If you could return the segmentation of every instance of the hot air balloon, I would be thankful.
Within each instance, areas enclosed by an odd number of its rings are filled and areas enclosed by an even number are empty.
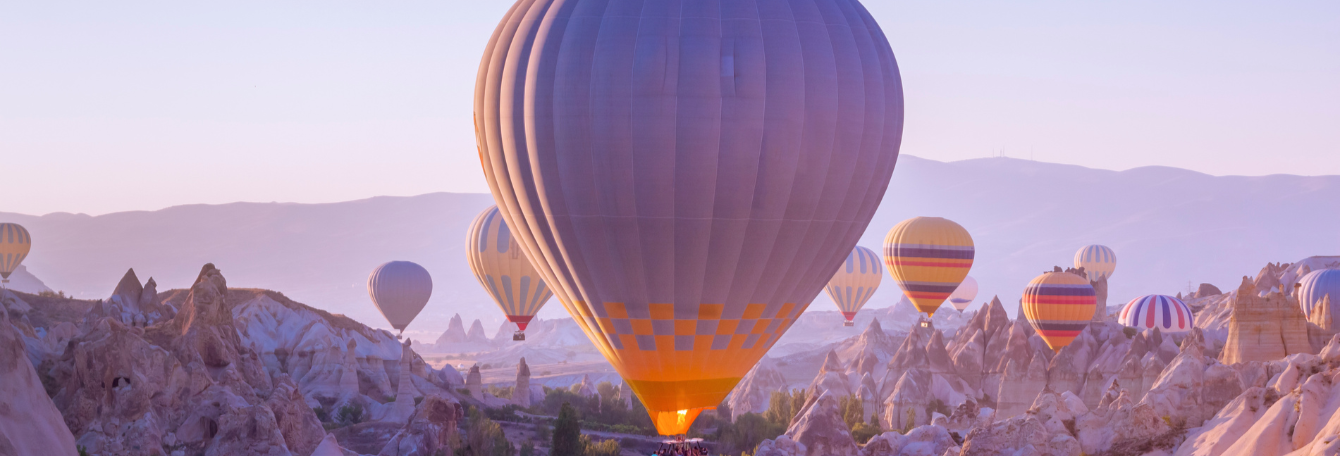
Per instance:
[[[1124,306],[1119,315],[1118,321],[1123,325],[1141,330],[1157,328],[1164,333],[1180,333],[1189,331],[1194,325],[1193,315],[1189,307],[1180,300],[1175,297],[1163,295],[1148,295],[1134,299]]]
[[[954,308],[962,312],[973,302],[979,291],[977,281],[970,276],[967,276],[949,297],[949,301]]]
[[[683,434],[702,409],[716,406],[818,294],[855,245],[885,193],[897,156],[903,121],[901,82],[891,48],[871,15],[856,0],[765,0],[713,3],[648,0],[633,2],[527,0],[517,2],[502,20],[486,48],[478,74],[475,102],[476,133],[483,172],[505,221],[554,294],[639,397],[662,435]]]
[[[900,222],[886,236],[884,247],[884,258],[890,274],[919,312],[932,316],[937,309],[959,286],[966,277],[972,265],[975,254],[973,241],[969,233],[960,225],[947,219],[936,217],[917,217]]]
[[[1116,258],[1115,254],[1111,248],[1100,245],[1091,245],[1080,249],[1076,254],[1074,260],[1074,268],[1084,268],[1087,275],[1090,281],[1096,282],[1109,277],[1113,274],[1116,266]]]
[[[1329,298],[1330,307],[1326,309],[1328,316],[1332,319],[1340,319],[1340,292],[1340,270],[1334,269],[1319,269],[1305,275],[1298,281],[1297,298],[1304,313],[1309,321],[1313,321],[1313,314],[1318,311],[1318,307]],[[1327,329],[1332,329],[1337,326],[1334,321],[1327,325],[1325,321],[1315,322]]]
[[[495,205],[481,213],[472,224],[466,238],[467,259],[475,276],[505,314],[507,320],[517,325],[518,330],[514,335],[514,340],[523,340],[526,327],[540,309],[553,294],[547,287],[519,246]]]
[[[1049,346],[1056,351],[1066,346],[1085,328],[1089,325],[1096,306],[1095,291],[1087,279],[1077,274],[1066,272],[1047,272],[1031,281],[1023,294],[1021,311],[1025,317]]]
[[[853,320],[856,314],[871,297],[878,287],[883,273],[878,255],[874,251],[857,245],[830,280],[825,289],[830,297],[835,303],[845,318],[844,326],[854,326]]]
[[[20,225],[12,223],[0,223],[0,283],[8,283],[10,275],[15,271],[30,251],[31,245],[31,238],[28,231]]]
[[[421,311],[431,296],[432,288],[431,276],[424,268],[417,264],[406,261],[393,261],[381,265],[374,269],[368,278],[368,292],[373,302],[392,326],[403,334],[404,330]]]

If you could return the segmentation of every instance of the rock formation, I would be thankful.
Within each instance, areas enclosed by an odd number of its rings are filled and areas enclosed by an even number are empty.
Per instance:
[[[888,432],[871,438],[860,451],[860,456],[883,456],[942,455],[956,446],[954,439],[945,428],[937,426],[923,426],[912,429],[905,435],[895,432]]]
[[[478,399],[483,399],[482,380],[479,365],[475,364],[470,369],[466,378],[466,387],[472,396]]]
[[[60,413],[45,392],[41,380],[25,355],[25,346],[18,330],[11,325],[7,313],[0,309],[0,397],[4,397],[0,404],[0,454],[9,455],[42,454],[78,454],[74,438],[65,424]]]
[[[531,373],[529,368],[526,363],[524,356],[519,361],[517,369],[517,378],[512,393],[510,402],[524,408],[531,406],[531,387],[530,381]]]
[[[463,320],[459,314],[455,314],[450,320],[448,325],[448,329],[436,340],[436,344],[440,345],[462,343],[466,342],[468,337],[465,329],[463,325]]]
[[[838,399],[833,393],[825,392],[817,396],[811,396],[792,421],[785,435],[806,447],[806,456],[857,456],[860,450],[850,434],[845,423],[838,411]]]
[[[490,341],[484,331],[481,320],[475,319],[466,334],[466,342],[486,343]]]
[[[451,453],[450,443],[456,434],[464,415],[461,405],[453,399],[437,394],[427,396],[415,409],[407,425],[393,436],[386,444],[378,455],[383,456],[431,456]]]
[[[1231,303],[1232,310],[1227,340],[1220,358],[1221,363],[1231,364],[1249,361],[1269,361],[1283,358],[1294,353],[1314,353],[1309,336],[1309,326],[1296,300],[1278,290],[1278,279],[1268,273],[1279,266],[1270,265],[1265,268],[1255,282],[1245,276]],[[1272,287],[1261,290],[1258,286],[1264,284]]]
[[[153,280],[141,287],[129,271],[109,300],[87,304],[82,315],[67,314],[77,301],[44,297],[44,336],[30,327],[23,341],[36,356],[30,357],[73,439],[91,454],[112,455],[144,454],[144,449],[165,448],[169,453],[204,454],[312,455],[327,435],[314,409],[332,416],[339,406],[352,405],[366,410],[365,417],[400,417],[398,426],[403,426],[420,394],[454,395],[444,373],[431,369],[406,346],[401,346],[389,332],[374,330],[343,317],[295,303],[276,292],[230,288],[218,269],[206,264],[190,289],[159,292]],[[122,314],[133,312],[172,316],[154,324]]]
[[[727,398],[726,402],[730,407],[733,422],[737,417],[746,413],[762,413],[767,410],[772,392],[787,391],[788,384],[782,373],[777,369],[775,359],[765,356],[747,373]],[[621,393],[629,389],[621,387]]]

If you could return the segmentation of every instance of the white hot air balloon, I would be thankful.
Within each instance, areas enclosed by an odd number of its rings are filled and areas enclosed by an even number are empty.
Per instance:
[[[968,306],[970,306],[977,295],[979,290],[976,280],[969,275],[960,284],[948,299],[952,306],[962,313]]]
[[[406,261],[393,261],[381,265],[374,269],[368,278],[368,292],[373,302],[392,326],[403,334],[404,330],[422,310],[431,296],[432,288],[432,279],[428,272],[418,264]]]

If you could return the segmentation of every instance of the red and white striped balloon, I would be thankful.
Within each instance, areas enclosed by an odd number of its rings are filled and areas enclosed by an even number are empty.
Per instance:
[[[1119,315],[1119,322],[1124,325],[1142,330],[1157,328],[1164,333],[1177,333],[1189,331],[1194,325],[1194,316],[1187,305],[1175,297],[1163,295],[1147,295],[1133,300],[1126,304]]]

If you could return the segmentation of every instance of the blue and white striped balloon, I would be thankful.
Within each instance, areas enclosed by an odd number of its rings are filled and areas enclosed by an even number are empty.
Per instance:
[[[1141,330],[1157,328],[1164,333],[1179,333],[1189,331],[1194,325],[1194,316],[1187,305],[1175,297],[1163,295],[1148,295],[1131,300],[1120,312],[1118,321],[1123,325]]]
[[[1304,314],[1310,319],[1314,309],[1324,301],[1325,297],[1329,295],[1331,308],[1329,313],[1334,317],[1340,305],[1340,270],[1334,269],[1321,269],[1309,273],[1299,280],[1298,299]]]
[[[1080,249],[1076,254],[1074,260],[1074,267],[1078,268],[1083,267],[1088,275],[1089,280],[1095,282],[1105,278],[1110,278],[1116,267],[1116,258],[1115,254],[1111,248],[1101,245],[1091,245]]]

